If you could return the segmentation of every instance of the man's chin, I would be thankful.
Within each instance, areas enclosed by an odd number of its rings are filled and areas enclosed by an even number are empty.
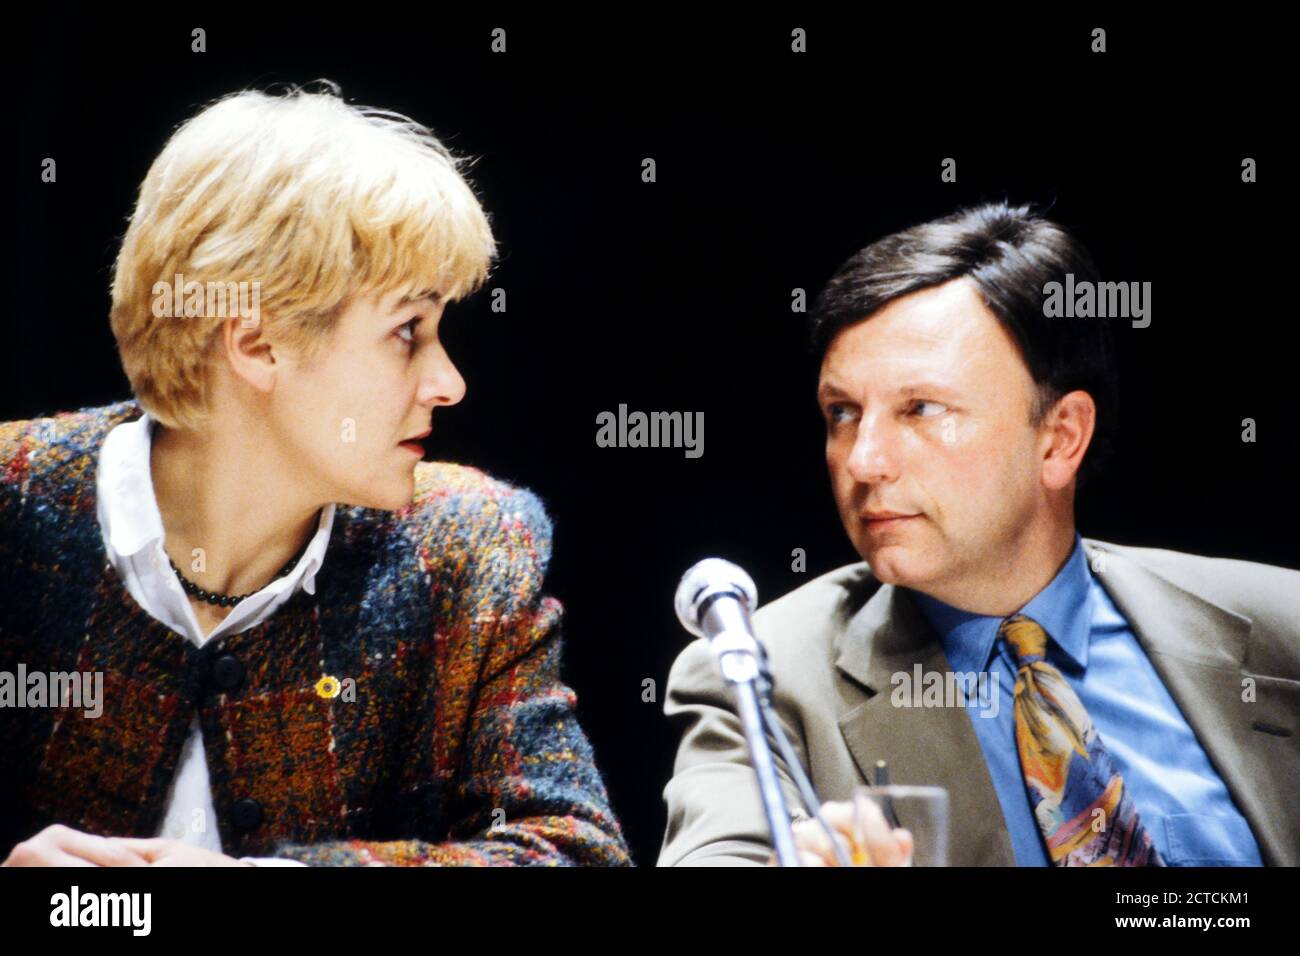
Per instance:
[[[921,574],[912,555],[904,547],[897,545],[884,545],[869,549],[859,548],[859,553],[870,567],[874,577],[882,583],[906,587],[913,587],[924,580],[925,576]]]

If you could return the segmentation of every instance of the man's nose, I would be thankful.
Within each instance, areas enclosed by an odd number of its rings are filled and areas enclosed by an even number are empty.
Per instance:
[[[453,362],[444,350],[438,349],[429,359],[429,365],[423,372],[418,391],[418,402],[432,406],[443,405],[455,405],[463,399],[466,391],[466,383]]]
[[[880,421],[873,417],[863,415],[847,463],[848,473],[859,483],[870,484],[892,481],[898,477],[897,437],[887,422]]]

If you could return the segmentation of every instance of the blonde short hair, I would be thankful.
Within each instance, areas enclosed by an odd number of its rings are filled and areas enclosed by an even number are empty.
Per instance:
[[[467,160],[453,155],[429,129],[400,114],[346,104],[327,80],[328,93],[293,87],[283,96],[245,90],[215,101],[177,129],[146,174],[116,262],[110,319],[125,373],[141,406],[167,427],[198,428],[208,420],[206,366],[215,334],[231,313],[188,317],[158,316],[156,284],[173,285],[174,276],[204,284],[258,283],[260,322],[267,337],[312,358],[332,333],[346,300],[354,296],[402,290],[417,298],[437,291],[445,302],[462,298],[485,284],[496,249],[488,218],[459,169]]]

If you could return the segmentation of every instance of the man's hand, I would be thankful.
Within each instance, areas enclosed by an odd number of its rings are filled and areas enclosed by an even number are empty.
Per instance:
[[[822,805],[821,812],[828,825],[844,837],[852,863],[857,866],[910,866],[914,844],[911,832],[902,828],[890,828],[879,808],[870,800],[861,802],[859,818],[855,819],[854,803],[848,802],[827,802]],[[795,821],[792,828],[801,866],[811,867],[839,866],[827,834],[814,818]],[[773,853],[767,865],[776,865],[776,857]]]
[[[84,832],[59,824],[53,824],[29,839],[16,845],[1,865],[8,867],[27,866],[146,866],[150,862],[142,853],[114,839]]]
[[[253,866],[235,858],[176,840],[161,838],[142,839],[113,837],[108,839],[125,850],[140,855],[151,866]]]

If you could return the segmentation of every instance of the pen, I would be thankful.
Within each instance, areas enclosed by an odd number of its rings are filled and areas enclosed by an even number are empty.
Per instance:
[[[874,767],[874,785],[879,788],[890,786],[889,773],[885,760],[877,760]],[[881,794],[881,801],[882,808],[891,828],[899,828],[900,824],[893,807],[891,798],[886,794]]]

